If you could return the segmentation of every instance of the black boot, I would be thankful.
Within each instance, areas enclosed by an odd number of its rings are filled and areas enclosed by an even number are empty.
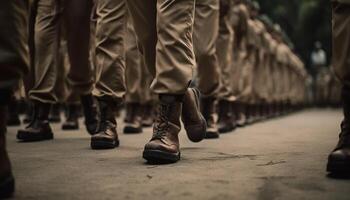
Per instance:
[[[94,149],[107,149],[114,148],[118,146],[119,146],[119,141],[117,131],[117,123],[115,119],[115,115],[116,103],[111,100],[99,100],[100,114],[100,124],[99,124],[97,133],[92,136],[91,139],[91,148]]]
[[[5,136],[6,130],[6,126],[7,118],[6,120],[7,112],[6,106],[9,102],[8,101],[10,97],[11,92],[9,91],[1,91],[0,89],[0,95],[2,99],[0,101],[0,199],[7,198],[11,197],[13,194],[15,185],[14,182],[14,178],[12,173],[11,166],[7,151],[6,150],[6,140]]]
[[[350,89],[344,87],[342,91],[343,107],[344,115],[344,119],[341,125],[341,132],[339,137],[339,141],[336,147],[330,155],[329,154],[328,160],[327,171],[333,173],[339,173],[350,174]]]
[[[19,100],[16,99],[14,95],[13,94],[9,104],[8,109],[9,109],[7,121],[7,126],[17,126],[21,125],[21,122],[19,116]]]
[[[82,103],[85,120],[85,125],[88,132],[88,133],[92,135],[96,133],[98,127],[99,121],[99,114],[98,103],[96,99],[90,94],[89,95],[85,95],[81,96],[81,103]]]
[[[62,129],[65,130],[78,130],[79,128],[79,124],[78,120],[79,116],[79,105],[71,104],[67,106],[67,117],[66,121],[62,124]]]
[[[204,117],[207,123],[207,128],[205,138],[210,139],[219,138],[219,133],[217,125],[218,115],[216,110],[217,104],[217,102],[215,98],[202,98],[201,103],[201,110]]]
[[[62,122],[61,121],[61,105],[58,103],[51,105],[51,109],[49,113],[49,122],[56,123]]]
[[[232,110],[232,107],[231,102],[223,100],[222,99],[219,103],[219,112],[218,129],[220,133],[227,133],[233,131],[236,127],[236,125],[234,117]]]
[[[141,108],[140,104],[136,103],[127,103],[126,106],[126,116],[124,122],[125,122],[124,133],[127,134],[133,134],[142,133],[142,117]]]
[[[17,140],[18,139],[22,141],[35,141],[48,140],[53,139],[53,133],[50,126],[48,118],[50,110],[50,104],[48,104],[36,102],[35,104],[34,102],[34,114],[33,121],[23,130],[18,130],[17,136]]]

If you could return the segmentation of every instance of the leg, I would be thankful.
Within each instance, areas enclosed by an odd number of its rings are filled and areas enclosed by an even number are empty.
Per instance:
[[[96,70],[97,74],[96,81],[96,86],[94,93],[98,100],[101,112],[101,119],[98,132],[91,137],[91,147],[94,149],[113,148],[119,145],[119,141],[116,128],[117,126],[114,113],[117,105],[121,102],[126,90],[124,77],[125,71],[124,37],[126,28],[126,9],[124,0],[99,0],[96,5],[96,14],[97,18],[96,29],[96,47],[95,51],[96,57]]]
[[[128,29],[126,37],[127,42],[126,45],[126,64],[127,68],[126,73],[127,86],[126,103],[126,116],[124,120],[126,124],[124,128],[124,133],[142,133],[142,121],[141,108],[142,90],[143,88],[141,80],[145,78],[142,74],[143,62],[142,57],[139,51],[138,52],[137,41],[136,36],[134,31],[132,22],[129,19],[128,24]]]
[[[158,162],[176,162],[180,158],[178,134],[181,128],[180,119],[183,104],[184,108],[183,116],[185,128],[189,136],[192,141],[201,141],[205,132],[205,122],[203,123],[198,107],[198,93],[193,89],[187,89],[192,77],[192,69],[194,65],[194,58],[192,40],[192,32],[194,9],[194,0],[175,1],[165,0],[160,0],[156,2],[145,2],[141,0],[131,0],[127,2],[135,25],[135,29],[141,44],[141,49],[145,57],[146,64],[149,70],[155,77],[151,87],[154,92],[159,94],[160,100],[159,110],[154,128],[154,133],[150,142],[146,144],[143,155],[146,160]],[[192,115],[187,115],[190,111]],[[140,26],[136,24],[141,22]],[[151,24],[155,26],[146,26]],[[152,47],[148,49],[145,46]],[[197,124],[190,124],[194,122]]]
[[[219,70],[219,63],[217,55],[216,44],[219,32],[219,0],[205,0],[203,1],[196,1],[195,10],[194,32],[193,35],[195,53],[197,62],[198,80],[198,88],[204,96],[201,103],[203,108],[210,108],[201,110],[207,122],[208,127],[206,137],[215,138],[219,137],[217,127],[216,109],[214,109],[220,87]]]
[[[29,98],[34,102],[33,119],[27,128],[23,130],[19,130],[17,136],[18,140],[31,141],[44,140],[53,138],[53,134],[48,121],[49,113],[51,104],[57,102],[58,99],[54,91],[57,77],[57,63],[59,55],[59,50],[60,16],[62,8],[58,1],[48,0],[39,0],[37,3],[37,14],[35,22],[35,49],[34,76],[35,76],[33,88],[29,92]]]

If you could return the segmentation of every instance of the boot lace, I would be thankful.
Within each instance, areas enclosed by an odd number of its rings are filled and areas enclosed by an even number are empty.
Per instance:
[[[169,128],[169,121],[168,114],[170,109],[170,105],[164,105],[164,104],[159,106],[159,113],[156,122],[154,126],[154,134],[152,138],[152,140],[159,139],[159,140],[164,139]]]

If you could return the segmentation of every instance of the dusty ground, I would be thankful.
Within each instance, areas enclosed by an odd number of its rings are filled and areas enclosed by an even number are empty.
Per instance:
[[[79,131],[63,132],[58,124],[54,125],[55,140],[35,143],[18,143],[15,138],[16,128],[9,128],[8,138],[10,155],[12,160],[17,183],[16,199],[157,199],[257,199],[262,200],[285,199],[349,199],[350,185],[350,180],[329,178],[325,170],[327,155],[335,145],[337,139],[339,122],[341,118],[341,110],[308,110],[280,118],[253,125],[222,136],[219,140],[210,140],[195,144],[189,142],[184,133],[181,134],[182,154],[182,160],[175,164],[158,166],[154,165],[147,165],[141,157],[143,146],[148,140],[151,134],[151,129],[145,129],[142,135],[128,135],[120,134],[121,145],[118,149],[94,151],[89,149],[89,136],[83,130]],[[119,132],[123,129],[120,125]]]

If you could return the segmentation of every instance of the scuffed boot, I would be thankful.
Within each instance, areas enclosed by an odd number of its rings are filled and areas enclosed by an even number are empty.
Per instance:
[[[19,100],[16,99],[14,95],[12,95],[8,108],[9,109],[7,121],[7,126],[17,126],[21,125],[21,122],[19,116]]]
[[[18,130],[17,137],[18,140],[30,142],[31,141],[35,141],[48,140],[53,139],[53,133],[49,123],[48,117],[50,110],[50,104],[36,102],[34,105],[34,112],[33,121],[23,130]]]
[[[350,89],[344,87],[342,93],[343,103],[344,119],[341,125],[341,132],[339,137],[339,141],[336,147],[333,151],[329,156],[328,158],[327,171],[336,174],[350,174]]]
[[[202,102],[201,107],[202,113],[207,123],[207,129],[205,138],[209,139],[218,138],[219,138],[219,133],[217,125],[218,115],[217,117],[216,106],[216,102],[215,98],[202,98]]]
[[[81,96],[81,101],[83,109],[85,120],[85,125],[88,132],[91,135],[95,134],[97,131],[98,126],[99,122],[99,113],[97,100],[90,94],[86,95]]]
[[[178,135],[181,129],[180,119],[182,107],[182,100],[183,96],[178,95],[160,95],[159,99],[160,99],[158,112],[156,118],[153,128],[153,135],[150,141],[145,145],[143,153],[143,158],[147,160],[150,163],[172,163],[177,162],[180,158],[179,140]]]
[[[10,198],[13,195],[15,187],[15,183],[11,168],[11,166],[7,151],[6,150],[6,140],[5,136],[6,130],[6,124],[7,120],[6,118],[7,114],[7,110],[5,104],[7,104],[7,99],[4,103],[3,100],[0,100],[0,199],[6,198]],[[7,92],[0,91],[1,98],[7,98],[3,96],[5,95],[9,95],[9,93]]]
[[[49,122],[56,123],[62,122],[61,121],[61,108],[60,104],[56,103],[58,104],[53,104],[51,107],[51,109],[49,115]]]
[[[103,100],[99,99],[98,102],[99,102],[100,114],[100,124],[99,122],[98,130],[96,134],[92,135],[91,140],[91,148],[94,149],[109,149],[114,148],[119,146],[119,140],[117,132],[117,123],[115,117],[115,111],[116,107],[115,102],[112,101],[114,100]]]
[[[151,127],[153,125],[154,121],[154,109],[152,104],[148,104],[141,107],[143,107],[142,111],[143,109],[142,120],[142,126],[145,127]]]
[[[78,120],[79,116],[79,105],[71,104],[70,103],[67,107],[67,117],[66,121],[62,124],[62,129],[65,130],[78,130],[79,128],[79,124]]]
[[[191,88],[189,88],[185,94],[183,99],[182,118],[183,123],[188,137],[192,142],[199,142],[203,140],[205,138],[207,125],[206,122],[205,118],[203,116],[200,111],[200,93],[197,89]]]
[[[219,102],[219,114],[218,127],[219,133],[227,133],[233,131],[236,127],[236,125],[233,113],[232,111],[231,102],[223,100]]]
[[[127,134],[133,134],[142,133],[142,125],[141,106],[137,103],[128,103],[126,106],[126,116],[124,122],[125,122],[124,133]]]

